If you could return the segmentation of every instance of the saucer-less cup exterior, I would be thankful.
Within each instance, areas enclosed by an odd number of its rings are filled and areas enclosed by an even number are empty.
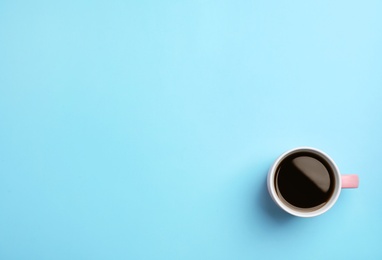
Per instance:
[[[340,194],[342,188],[357,188],[359,184],[359,180],[358,175],[353,174],[347,175],[341,175],[337,166],[333,160],[325,153],[315,148],[307,147],[299,147],[287,151],[278,157],[274,162],[270,168],[268,173],[267,180],[267,184],[270,195],[275,203],[281,208],[285,211],[295,216],[302,217],[314,217],[322,214],[329,210],[336,202]],[[334,190],[330,198],[325,205],[317,209],[310,211],[304,210],[300,210],[297,208],[293,208],[284,203],[279,197],[276,192],[275,181],[275,177],[277,169],[281,162],[288,156],[295,153],[299,153],[300,152],[308,152],[313,153],[325,159],[332,169],[334,174]]]

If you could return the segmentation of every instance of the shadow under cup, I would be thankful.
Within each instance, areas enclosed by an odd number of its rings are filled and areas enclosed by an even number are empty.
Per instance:
[[[341,189],[341,176],[337,167],[333,160],[327,155],[321,151],[314,148],[302,147],[290,150],[281,155],[273,164],[268,173],[267,185],[270,195],[277,205],[290,214],[301,217],[312,217],[320,215],[330,209],[338,199]]]

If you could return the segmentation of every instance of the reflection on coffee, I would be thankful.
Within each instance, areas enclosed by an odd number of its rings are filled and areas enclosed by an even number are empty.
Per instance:
[[[334,174],[332,169],[325,159],[313,153],[307,152],[298,152],[290,155],[283,159],[276,170],[275,183],[276,191],[281,200],[285,200],[292,207],[296,207],[305,210],[314,210],[325,205],[332,195],[334,190],[335,184]]]

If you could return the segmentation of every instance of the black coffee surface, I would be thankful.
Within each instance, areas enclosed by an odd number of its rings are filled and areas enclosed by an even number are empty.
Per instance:
[[[334,189],[334,174],[331,168],[325,160],[316,154],[305,152],[291,154],[283,160],[276,170],[275,182],[276,190],[279,196],[295,207],[306,209],[322,206],[330,199]]]

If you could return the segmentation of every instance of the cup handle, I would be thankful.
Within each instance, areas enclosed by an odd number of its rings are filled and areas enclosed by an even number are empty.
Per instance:
[[[358,188],[359,184],[359,179],[358,175],[354,174],[348,174],[344,175],[341,175],[342,183],[342,187],[340,188]]]

